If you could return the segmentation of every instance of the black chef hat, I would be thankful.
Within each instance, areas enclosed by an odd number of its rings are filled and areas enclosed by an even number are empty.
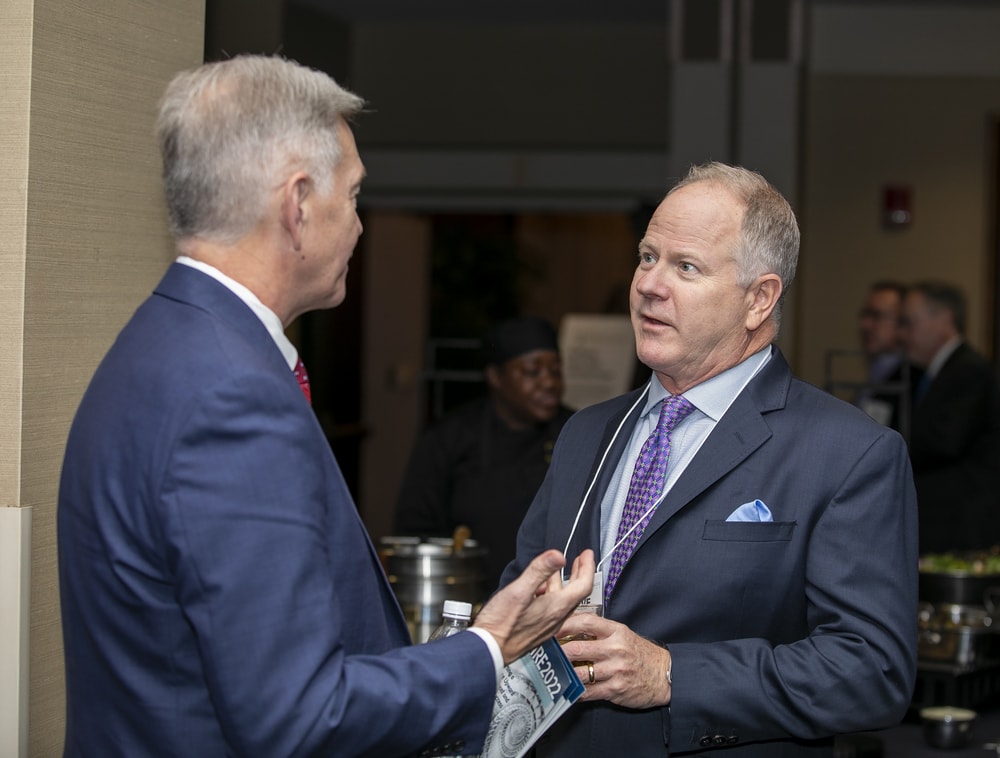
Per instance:
[[[483,339],[483,347],[484,361],[486,365],[499,365],[511,359],[535,350],[546,350],[559,351],[556,332],[549,322],[539,317],[518,317],[502,322],[489,331]]]

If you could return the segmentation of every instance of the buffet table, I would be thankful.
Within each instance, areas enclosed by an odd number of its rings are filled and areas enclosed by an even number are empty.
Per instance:
[[[940,749],[929,746],[924,738],[923,726],[916,711],[912,709],[902,724],[891,729],[845,736],[836,740],[835,758],[946,758],[950,756],[954,758],[987,758],[1000,755],[993,744],[1000,742],[1000,699],[992,698],[976,709],[979,716],[972,728],[970,741],[968,747],[956,749]]]

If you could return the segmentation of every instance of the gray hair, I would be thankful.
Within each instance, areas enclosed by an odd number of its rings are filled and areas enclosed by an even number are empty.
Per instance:
[[[927,280],[914,283],[908,291],[922,294],[932,307],[946,310],[951,314],[956,331],[961,335],[965,335],[967,315],[967,308],[966,299],[963,291],[956,286],[944,281]]]
[[[178,240],[195,236],[230,244],[247,234],[264,215],[268,195],[287,171],[307,170],[321,194],[332,190],[333,170],[340,156],[336,126],[360,112],[365,101],[335,83],[328,75],[278,57],[248,55],[208,64],[176,75],[161,99],[157,130],[163,164],[163,177],[171,231]]]
[[[710,182],[723,187],[743,203],[745,210],[736,251],[733,251],[737,267],[740,286],[750,286],[759,275],[770,273],[778,274],[782,283],[782,294],[773,316],[776,325],[780,324],[781,308],[785,294],[794,280],[800,244],[800,231],[792,208],[780,192],[758,173],[741,167],[715,162],[711,162],[692,167],[681,181],[671,189],[668,195],[685,186],[699,182]]]

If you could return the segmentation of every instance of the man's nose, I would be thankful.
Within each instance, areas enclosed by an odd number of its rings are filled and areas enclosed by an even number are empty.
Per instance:
[[[636,278],[634,286],[637,292],[642,295],[646,296],[659,294],[665,290],[666,286],[658,272],[654,270],[644,272]]]

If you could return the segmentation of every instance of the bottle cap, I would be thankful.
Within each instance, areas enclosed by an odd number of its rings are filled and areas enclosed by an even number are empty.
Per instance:
[[[446,616],[470,619],[472,611],[472,604],[467,602],[446,600],[443,606],[443,615]]]

